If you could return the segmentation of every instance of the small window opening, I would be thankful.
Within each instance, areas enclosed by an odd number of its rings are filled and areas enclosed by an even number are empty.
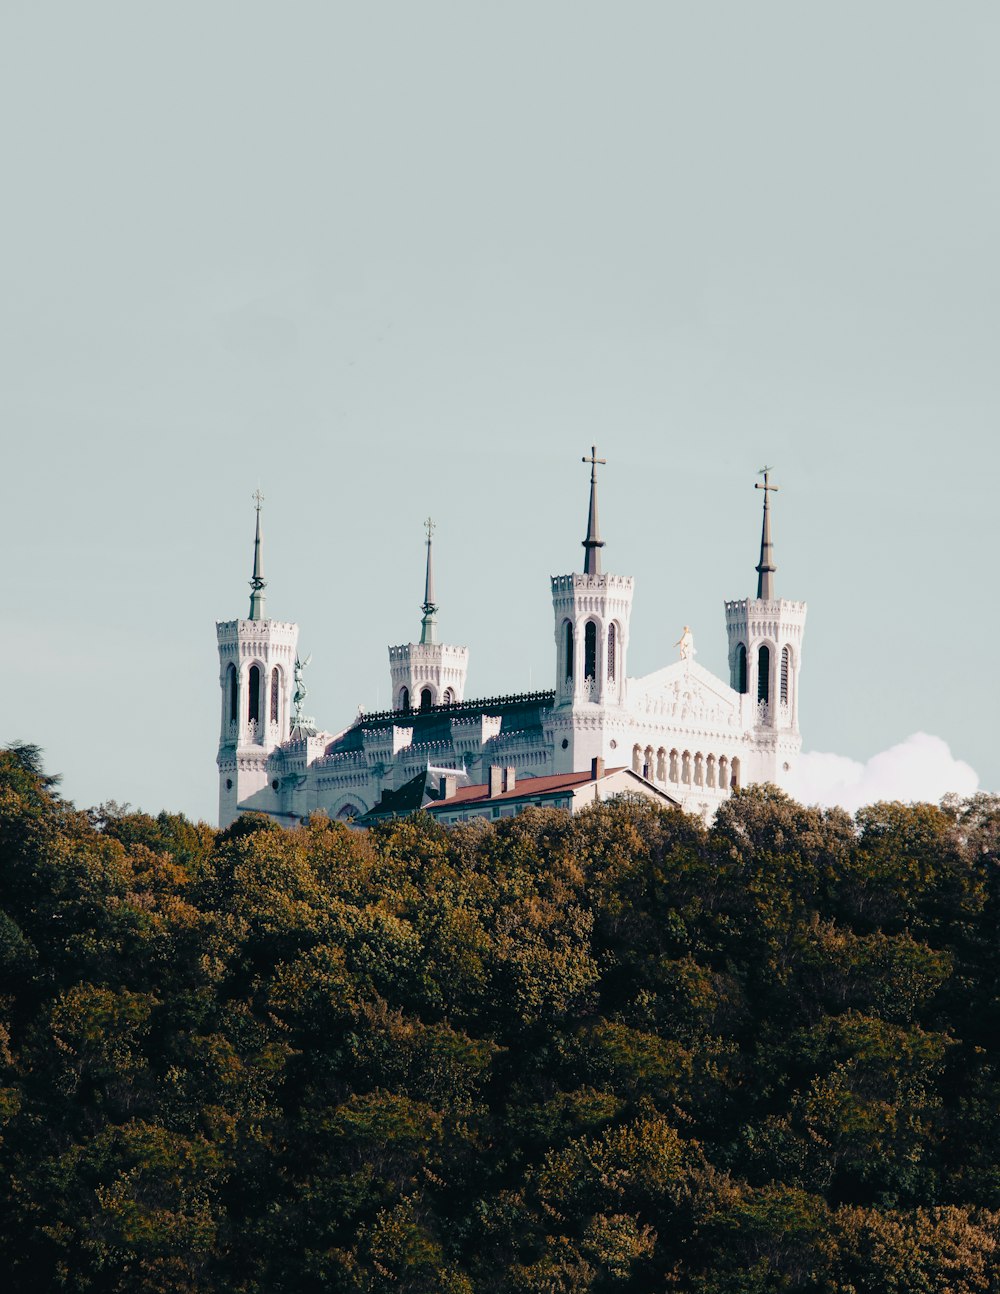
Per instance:
[[[608,659],[607,676],[610,681],[614,681],[616,674],[616,626],[614,622],[609,626],[608,633]]]
[[[780,677],[780,698],[781,702],[787,704],[789,699],[790,650],[786,645],[782,650],[781,658]]]
[[[273,668],[271,676],[270,707],[270,718],[271,722],[277,724],[279,719],[279,691],[280,677],[278,668]]]
[[[229,704],[229,719],[231,723],[236,723],[238,716],[238,694],[237,675],[235,667],[230,664],[228,668]]]
[[[597,625],[592,621],[588,621],[585,628],[585,679],[591,682],[596,676]]]
[[[737,646],[735,671],[736,677],[736,690],[741,694],[746,694],[748,685],[747,678],[747,654],[745,645],[741,643]]]
[[[757,700],[767,703],[769,700],[770,668],[770,650],[765,644],[759,648],[758,658]]]
[[[567,680],[572,680],[574,673],[574,635],[572,623],[566,620],[564,637],[565,641],[565,676]]]
[[[258,666],[252,665],[249,672],[249,695],[248,720],[260,723],[260,706],[261,674]]]

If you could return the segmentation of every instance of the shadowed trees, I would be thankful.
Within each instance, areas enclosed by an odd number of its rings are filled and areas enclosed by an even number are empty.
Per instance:
[[[35,750],[0,751],[0,1259],[10,1289],[271,1294],[341,1291],[488,1292],[812,1291],[818,1294],[995,1290],[1000,1216],[1000,802],[989,796],[935,806],[876,805],[856,815],[802,808],[771,787],[738,793],[713,825],[630,800],[597,807],[574,819],[546,810],[448,831],[420,816],[357,832],[321,817],[292,833],[249,815],[221,834],[172,815],[147,816],[110,803],[85,815],[60,799]]]

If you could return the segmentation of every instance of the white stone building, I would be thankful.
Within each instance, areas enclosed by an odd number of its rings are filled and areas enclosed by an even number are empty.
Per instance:
[[[626,766],[692,812],[709,816],[734,787],[753,782],[782,782],[800,753],[798,698],[806,603],[775,597],[770,522],[769,471],[763,473],[764,502],[757,596],[725,602],[730,678],[726,683],[695,662],[692,634],[685,625],[677,659],[645,677],[627,677],[633,578],[602,572],[597,500],[596,451],[592,451],[589,512],[583,571],[551,577],[556,685],[549,691],[465,699],[469,649],[437,642],[431,525],[428,521],[426,581],[420,642],[389,647],[392,709],[362,714],[340,732],[322,731],[301,712],[305,691],[296,651],[299,626],[265,617],[259,495],[249,618],[217,623],[222,703],[219,752],[220,826],[228,826],[241,811],[260,811],[288,824],[322,809],[333,817],[356,820],[390,802],[401,788],[429,769],[456,773],[456,785],[489,784],[491,768],[511,768],[521,789],[527,779],[584,772],[595,766]]]

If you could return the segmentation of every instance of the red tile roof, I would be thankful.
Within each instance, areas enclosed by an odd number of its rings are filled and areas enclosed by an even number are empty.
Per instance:
[[[478,801],[501,802],[571,791],[583,785],[604,779],[594,779],[591,770],[565,774],[556,774],[539,777],[525,777],[518,779],[512,789],[490,797],[488,783],[471,785],[457,789],[455,795],[445,800],[436,801],[425,807],[431,810],[445,809]],[[605,769],[604,777],[624,770],[624,766]]]

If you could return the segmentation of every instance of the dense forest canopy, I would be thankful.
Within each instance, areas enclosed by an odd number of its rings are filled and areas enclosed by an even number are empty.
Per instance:
[[[156,818],[110,806],[85,814],[63,801],[29,746],[0,753],[0,1261],[6,1289],[221,1294],[406,1291],[414,1294],[811,1291],[861,1294],[995,1291],[1000,1257],[1000,800],[873,806],[855,815],[800,807],[774,788],[751,788],[724,804],[711,830],[684,814],[625,800],[571,818],[547,811],[447,830],[420,816],[359,832],[319,816],[296,832],[247,816],[223,833],[165,813]]]

